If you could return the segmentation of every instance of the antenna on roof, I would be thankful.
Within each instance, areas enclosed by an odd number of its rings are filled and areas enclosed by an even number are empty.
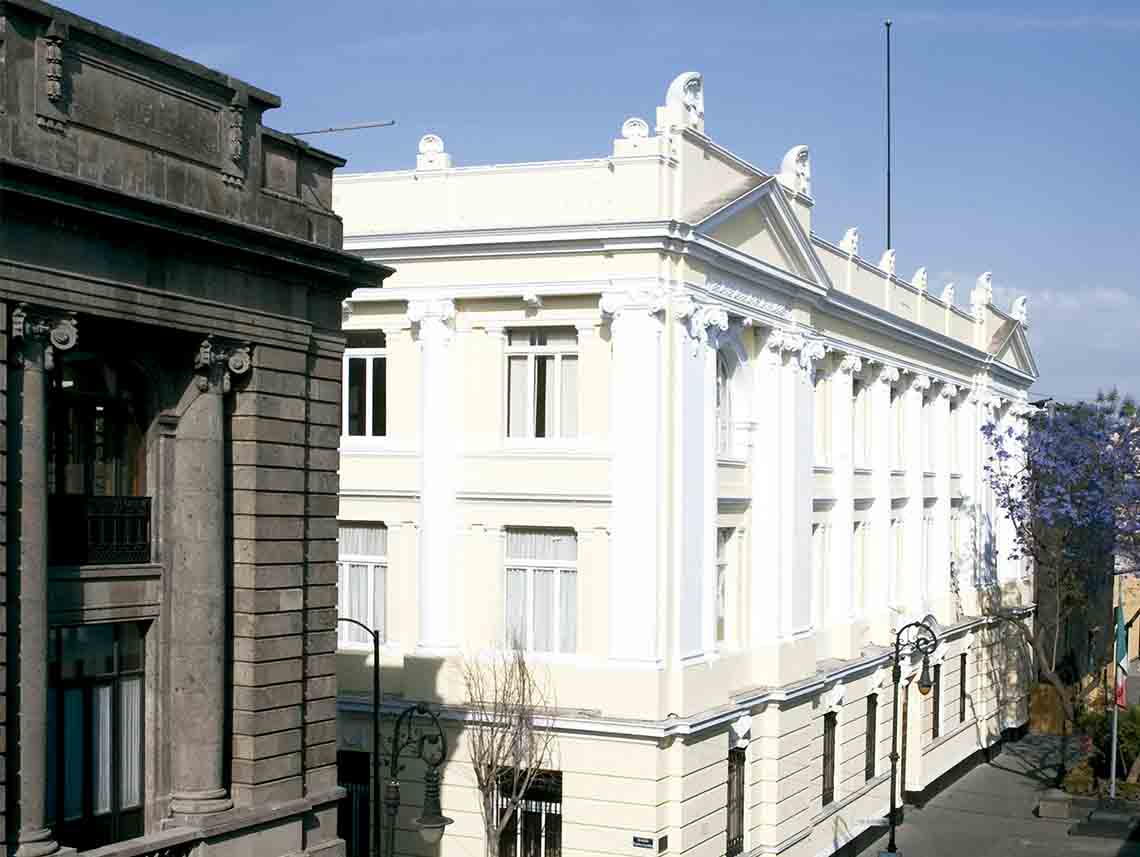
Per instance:
[[[292,136],[303,136],[363,129],[392,126],[396,124],[395,120],[384,120],[386,121],[361,123],[344,126],[313,130],[290,132]]]
[[[892,133],[891,110],[891,42],[890,38],[892,21],[887,18],[884,22],[886,41],[886,184],[886,248],[892,248],[891,195],[891,142]]]

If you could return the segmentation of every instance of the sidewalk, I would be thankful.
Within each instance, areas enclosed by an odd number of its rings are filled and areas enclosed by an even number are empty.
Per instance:
[[[921,808],[906,807],[904,823],[897,829],[896,838],[901,857],[1009,857],[1013,855],[1032,855],[1036,857],[1083,857],[1140,857],[1140,844],[1067,835],[1072,821],[1058,821],[1035,818],[1034,812],[1040,792],[1051,787],[1060,751],[1060,738],[1030,735],[1016,743],[1005,745],[1004,751],[989,764],[980,764]],[[886,846],[886,834],[861,853],[865,857],[876,857]]]

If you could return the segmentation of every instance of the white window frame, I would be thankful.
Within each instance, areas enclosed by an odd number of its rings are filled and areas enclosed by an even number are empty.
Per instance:
[[[510,326],[504,331],[503,400],[503,433],[508,443],[549,444],[575,443],[581,434],[582,368],[580,349],[580,333],[574,324],[553,324]],[[546,437],[535,437],[534,430],[536,413],[535,360],[537,356],[553,356],[553,379],[547,392],[548,397],[554,397],[553,421],[558,430],[551,431],[549,425]],[[519,436],[510,434],[510,375],[511,357],[527,357],[527,403],[526,434]],[[573,435],[562,435],[562,359],[570,356],[576,358],[578,370],[578,425]],[[528,335],[545,330],[573,330],[575,339],[572,347],[568,344],[539,346],[511,344],[511,335]]]
[[[820,370],[816,376],[813,392],[814,401],[813,440],[815,465],[823,467],[831,465],[831,380],[829,375]]]
[[[853,605],[857,615],[863,614],[866,609],[866,565],[867,535],[869,522],[864,520],[858,520],[853,523],[852,548]]]
[[[714,623],[713,638],[718,648],[726,647],[730,638],[729,605],[728,594],[729,590],[732,549],[732,544],[735,534],[735,527],[717,527],[716,532],[716,564],[714,582]],[[723,623],[723,633],[718,635],[721,625]]]
[[[890,445],[890,464],[893,469],[905,469],[907,446],[906,442],[905,405],[905,393],[903,389],[898,387],[892,387],[889,399],[891,428]]]
[[[872,426],[870,416],[870,388],[867,382],[856,378],[853,382],[852,407],[852,435],[854,467],[860,469],[865,469],[870,466],[871,458],[871,442]]]
[[[338,548],[337,566],[338,572],[338,615],[357,620],[369,627],[379,631],[381,645],[386,641],[386,616],[376,617],[376,588],[378,581],[377,571],[380,570],[380,584],[383,590],[383,610],[387,613],[388,597],[388,557],[371,555],[341,553]],[[368,583],[367,605],[369,615],[365,617],[351,616],[341,609],[339,592],[344,591],[344,576],[348,571],[348,565],[368,565],[367,577]],[[372,644],[370,640],[363,641],[351,639],[351,632],[364,633],[358,628],[350,624],[337,622],[337,649],[346,650],[372,651]],[[380,525],[384,527],[390,539],[391,533],[383,522],[367,521],[342,521],[341,525],[348,526]]]
[[[509,571],[524,571],[526,575],[525,638],[523,649],[526,653],[542,657],[552,655],[575,655],[580,649],[577,626],[575,630],[575,650],[571,652],[561,652],[562,637],[561,590],[566,570],[574,572],[574,584],[577,589],[579,569],[577,560],[540,560],[509,557],[504,547],[502,615],[504,648],[509,648],[513,642],[506,637],[512,622],[507,614],[506,578]],[[553,647],[551,651],[536,650],[533,646],[535,637],[534,620],[535,575],[537,571],[555,571],[554,604],[552,623]],[[580,615],[580,599],[575,597],[575,623]],[[577,540],[577,533],[567,531],[565,537]]]
[[[811,558],[812,578],[813,624],[817,629],[824,627],[828,620],[827,613],[828,604],[825,600],[829,580],[830,546],[830,524],[826,522],[815,522],[811,528]]]
[[[351,445],[387,437],[389,432],[389,416],[387,405],[387,385],[385,385],[385,435],[370,434],[374,415],[373,406],[374,358],[384,358],[385,373],[388,367],[387,345],[383,348],[345,348],[342,359],[342,411],[341,418],[342,439]],[[365,359],[365,433],[360,435],[349,435],[349,399],[350,359]]]

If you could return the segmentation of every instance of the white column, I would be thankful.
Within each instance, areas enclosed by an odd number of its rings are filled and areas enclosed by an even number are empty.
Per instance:
[[[881,644],[886,642],[892,621],[890,607],[893,594],[890,584],[894,559],[892,536],[890,529],[892,502],[891,477],[891,452],[895,430],[891,406],[891,389],[901,376],[897,367],[879,366],[870,385],[870,460],[873,503],[868,518],[870,528],[867,539],[866,588],[867,619],[871,627],[872,639]]]
[[[921,614],[926,611],[925,597],[927,593],[924,542],[924,448],[926,440],[922,422],[925,392],[930,388],[930,377],[923,375],[917,375],[910,378],[903,395],[903,430],[905,434],[903,453],[903,464],[905,468],[906,504],[903,513],[905,532],[905,566],[898,578],[900,589],[900,603],[906,615]]]
[[[779,475],[781,453],[779,407],[782,361],[780,331],[768,331],[753,368],[753,411],[755,418],[751,456],[751,506],[752,512],[750,549],[750,643],[753,649],[779,640],[783,624],[780,566],[781,515],[785,507],[780,490]]]
[[[613,458],[611,469],[612,519],[610,578],[610,656],[615,659],[658,661],[657,636],[658,613],[661,608],[658,587],[658,525],[661,434],[663,425],[662,400],[662,324],[656,313],[658,308],[649,296],[619,293],[603,295],[599,308],[611,318],[612,371],[611,376],[611,431]]]
[[[828,579],[828,610],[825,619],[828,631],[821,654],[839,658],[852,657],[858,641],[853,637],[854,589],[853,535],[854,518],[853,403],[853,375],[862,371],[862,361],[857,355],[845,355],[832,374],[830,386],[832,423],[830,435],[831,449],[833,507],[830,518],[831,528]]]
[[[971,615],[976,612],[976,589],[980,581],[980,505],[983,475],[980,452],[982,442],[979,397],[976,390],[971,390],[959,403],[957,432],[958,438],[961,503],[959,509],[959,540],[957,561],[959,565],[959,585],[965,608]]]
[[[454,332],[455,307],[452,300],[409,301],[408,316],[421,347],[421,505],[422,511],[418,597],[420,623],[417,649],[422,653],[453,653],[460,638],[451,606],[452,544],[456,537],[454,505],[458,462],[456,452],[457,427],[462,417],[455,407],[456,398],[453,383],[451,340]]]
[[[933,511],[934,518],[933,541],[931,552],[935,564],[929,571],[928,583],[932,610],[939,621],[945,625],[956,621],[958,605],[956,597],[952,591],[950,570],[951,554],[950,522],[951,498],[950,402],[957,394],[957,387],[948,383],[942,383],[931,401],[933,427],[932,436],[933,446],[930,457],[931,468],[935,474],[935,486],[936,502]]]

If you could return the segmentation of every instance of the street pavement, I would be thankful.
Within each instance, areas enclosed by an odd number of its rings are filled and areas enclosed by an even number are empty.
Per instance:
[[[1038,819],[1034,814],[1039,794],[1052,785],[1060,752],[1059,738],[1030,735],[1015,743],[1006,744],[1003,752],[988,764],[980,764],[921,807],[906,807],[905,820],[895,833],[900,857],[1007,857],[1026,854],[1039,857],[1140,857],[1140,843],[1067,835],[1072,822]],[[861,853],[861,857],[876,857],[886,846],[886,834]]]

